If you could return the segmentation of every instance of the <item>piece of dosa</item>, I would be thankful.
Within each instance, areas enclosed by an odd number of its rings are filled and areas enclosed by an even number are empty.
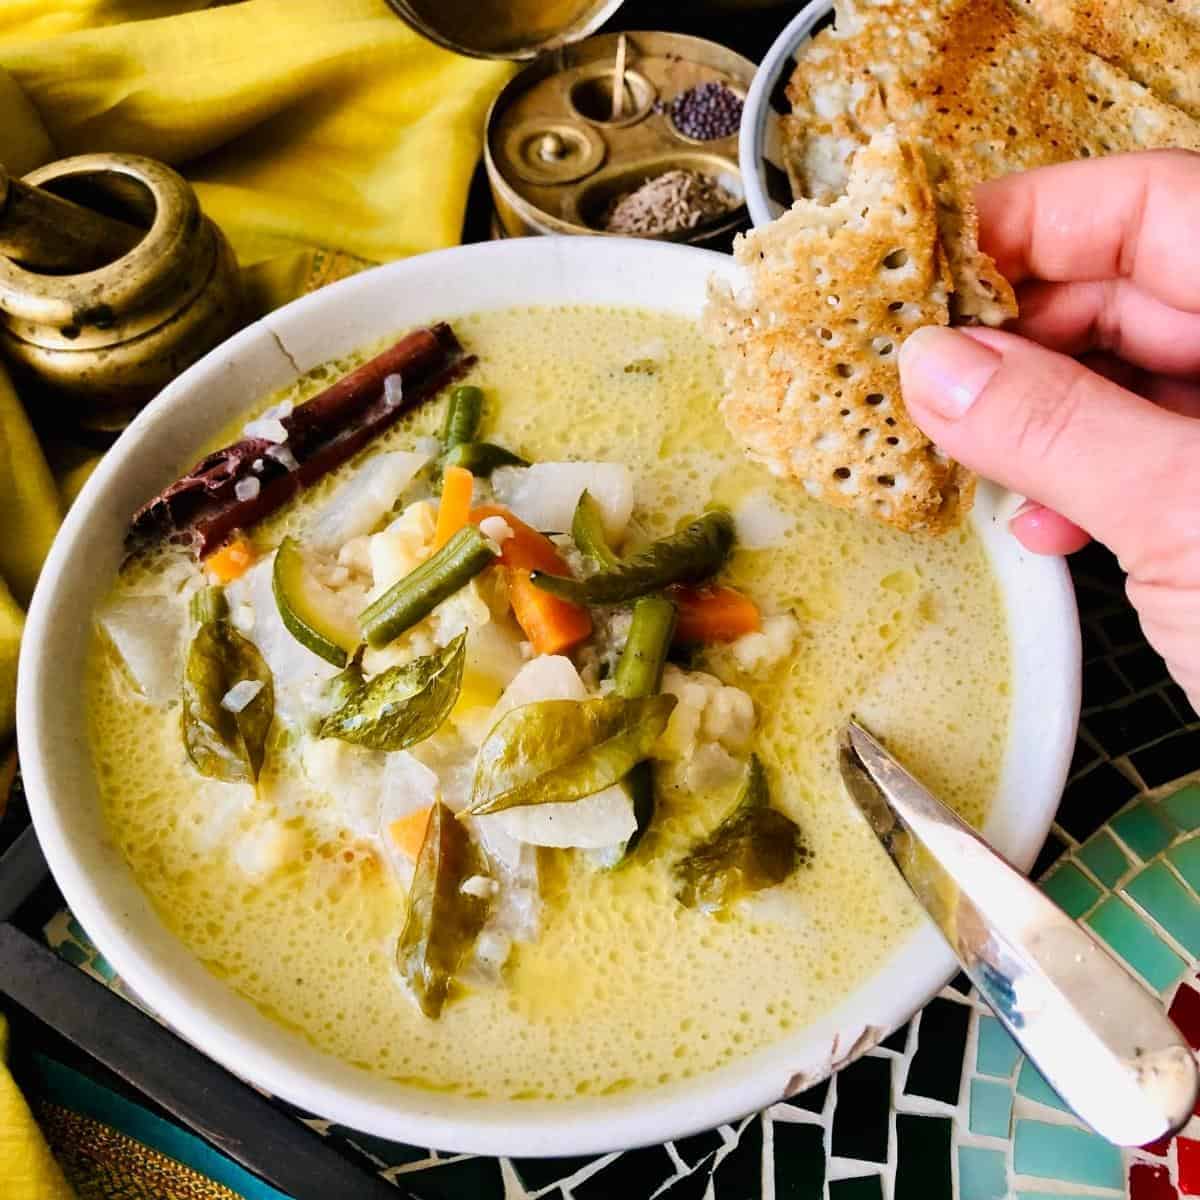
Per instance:
[[[821,33],[800,57],[790,91],[798,116],[788,132],[805,143],[790,152],[795,171],[818,196],[826,184],[817,167],[846,160],[846,143],[856,135],[860,145],[886,121],[922,148],[937,203],[943,241],[954,278],[954,319],[997,323],[1013,311],[1011,292],[976,243],[971,197],[978,182],[1040,165],[1136,149],[1179,147],[1200,150],[1200,123],[1158,98],[1119,69],[1018,12],[1005,0],[838,0],[836,26]],[[869,80],[877,86],[883,110],[865,85]],[[819,121],[803,129],[807,113],[817,112]]]
[[[801,200],[775,222],[736,239],[734,254],[747,271],[747,285],[737,294],[719,283],[712,286],[704,322],[721,355],[726,387],[721,410],[732,433],[752,456],[779,475],[796,478],[814,498],[873,517],[902,530],[941,532],[957,523],[970,504],[974,484],[969,474],[938,451],[907,417],[900,391],[897,360],[900,343],[915,327],[948,323],[950,277],[940,245],[933,200],[921,154],[889,127],[876,133],[854,156],[844,195],[828,204]]]
[[[1200,118],[1200,24],[1177,10],[1177,0],[1011,0],[1045,26],[1060,33],[1118,67],[1164,102],[1172,104],[1195,118]]]

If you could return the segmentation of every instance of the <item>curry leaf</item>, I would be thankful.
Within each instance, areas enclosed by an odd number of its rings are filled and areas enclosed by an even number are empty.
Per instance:
[[[797,824],[771,806],[765,772],[757,756],[751,756],[747,776],[732,812],[674,868],[680,886],[676,896],[686,907],[697,907],[712,911],[723,908],[750,893],[776,885],[788,878],[807,856]]]
[[[397,966],[427,1017],[437,1018],[443,1009],[458,972],[475,943],[488,914],[488,900],[462,889],[463,883],[473,876],[487,874],[485,860],[466,829],[441,802],[433,806],[417,861],[408,899],[407,915],[397,948]]]
[[[201,774],[228,782],[255,782],[263,764],[268,733],[274,716],[274,695],[271,671],[256,647],[223,618],[202,623],[191,643],[185,668],[182,698],[182,727],[184,744],[189,757]],[[233,713],[221,703],[235,684],[249,680],[262,686],[241,710]]]
[[[664,729],[677,700],[666,694],[634,699],[611,696],[582,701],[550,700],[517,707],[499,721],[480,748],[470,811],[477,816],[532,804],[571,802],[604,789],[621,780],[634,765],[645,758]]]
[[[354,686],[355,673],[362,680],[356,661],[334,680],[335,694],[346,697],[335,711],[323,720],[319,728],[319,737],[338,739],[382,751],[396,751],[408,748],[429,737],[440,727],[456,703],[461,690],[465,661],[467,633],[463,632],[439,652],[388,669],[368,681]]]

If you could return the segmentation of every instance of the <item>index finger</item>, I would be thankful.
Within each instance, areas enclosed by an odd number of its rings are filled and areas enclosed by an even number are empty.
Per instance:
[[[1041,168],[983,183],[976,191],[981,247],[994,258],[1001,272],[1014,284],[1031,278],[1059,282],[1126,278],[1164,303],[1187,312],[1200,312],[1200,154],[1179,150],[1132,153]]]

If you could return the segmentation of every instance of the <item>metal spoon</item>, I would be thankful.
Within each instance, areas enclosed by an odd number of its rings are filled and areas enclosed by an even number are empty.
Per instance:
[[[839,748],[839,765],[848,790],[909,886],[939,928],[979,992],[1043,1076],[1082,1120],[1115,1145],[1141,1146],[1177,1131],[1191,1116],[1197,1095],[1198,1073],[1194,1056],[1157,1001],[1095,938],[1048,899],[907,772],[865,729],[851,720]]]

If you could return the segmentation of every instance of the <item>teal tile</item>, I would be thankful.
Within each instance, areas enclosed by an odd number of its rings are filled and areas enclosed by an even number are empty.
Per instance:
[[[1133,910],[1117,897],[1109,897],[1088,917],[1087,923],[1108,945],[1149,983],[1154,990],[1161,992],[1177,979],[1184,966],[1183,960],[1163,942]]]
[[[89,955],[79,946],[73,942],[64,942],[55,948],[57,955],[74,966],[81,967],[87,962]]]
[[[1200,892],[1200,838],[1194,838],[1171,848],[1166,856],[1193,889]]]
[[[1078,1193],[1057,1191],[1052,1193],[1039,1191],[1035,1192],[1022,1190],[1016,1193],[1017,1200],[1092,1200],[1092,1198],[1085,1198]]]
[[[1064,862],[1049,877],[1041,882],[1040,886],[1044,893],[1073,918],[1080,918],[1101,896],[1101,890],[1083,874],[1073,863]]]
[[[1016,1125],[1014,1147],[1014,1169],[1017,1174],[1115,1189],[1125,1189],[1121,1151],[1094,1133],[1073,1126],[1018,1119]]]
[[[1101,830],[1077,851],[1077,856],[1093,873],[1102,883],[1111,888],[1115,886],[1118,881],[1127,871],[1129,862],[1124,852],[1106,831]]]
[[[1027,1058],[1022,1063],[1016,1086],[1017,1093],[1030,1100],[1053,1107],[1066,1112],[1071,1111],[1047,1081]]]
[[[1200,784],[1193,783],[1185,786],[1160,800],[1160,805],[1175,824],[1186,833],[1200,829]]]
[[[1123,842],[1144,860],[1149,860],[1168,846],[1175,836],[1174,831],[1152,805],[1143,801],[1112,819],[1109,826]]]
[[[970,1093],[969,1127],[972,1132],[981,1135],[1007,1138],[1010,1134],[1012,1107],[1012,1094],[1008,1085],[977,1078],[971,1080]]]
[[[997,1019],[989,1016],[980,1016],[979,1021],[979,1032],[976,1065],[977,1072],[984,1075],[1010,1077],[1016,1065],[1020,1052],[1015,1042]]]
[[[1002,1200],[1009,1195],[1005,1157],[1004,1152],[960,1145],[958,1153],[959,1161],[959,1200]]]
[[[1200,903],[1179,881],[1163,860],[1143,870],[1126,885],[1125,891],[1194,957],[1200,957]]]

